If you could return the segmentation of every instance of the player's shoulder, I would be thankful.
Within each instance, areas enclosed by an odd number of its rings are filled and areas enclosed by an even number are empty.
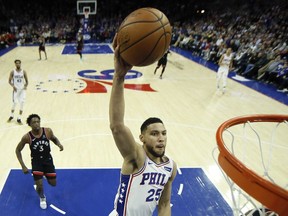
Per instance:
[[[166,158],[164,161],[164,163],[166,159],[166,162],[168,162],[168,161],[172,164],[173,168],[173,169],[177,169],[177,164],[176,163],[172,158],[165,155],[164,157]]]
[[[53,133],[52,129],[48,127],[43,127],[44,130],[47,135],[49,135]]]
[[[25,143],[29,143],[30,141],[30,135],[28,131],[27,133],[25,133],[22,137],[22,142]]]
[[[42,128],[46,131],[50,131],[49,132],[53,130],[49,127],[44,127]]]
[[[176,171],[177,169],[177,163],[173,160],[172,159],[173,163],[173,167]]]
[[[164,163],[167,162],[165,163],[169,162],[170,166],[169,164],[168,166],[173,169],[170,170],[172,170],[170,178],[171,181],[173,181],[177,174],[177,165],[175,161],[169,157],[165,155],[162,159]]]

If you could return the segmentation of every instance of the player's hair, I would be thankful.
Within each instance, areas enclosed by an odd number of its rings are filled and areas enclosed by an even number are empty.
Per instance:
[[[143,133],[147,128],[150,124],[157,123],[161,123],[163,124],[162,120],[158,118],[154,117],[151,117],[149,118],[143,122],[143,123],[140,128],[141,133]]]
[[[15,64],[18,60],[21,64],[21,60],[17,59],[14,61]]]
[[[36,114],[32,114],[30,115],[29,115],[26,121],[29,126],[30,126],[30,125],[32,118],[36,117],[37,118],[40,120],[41,120],[40,116]]]

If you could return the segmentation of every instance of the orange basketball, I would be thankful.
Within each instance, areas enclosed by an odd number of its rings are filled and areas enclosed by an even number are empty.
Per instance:
[[[171,27],[169,21],[164,13],[154,8],[142,8],[136,10],[127,16],[121,24],[118,31],[117,40],[121,57],[128,63],[134,66],[146,66],[152,64],[160,59],[165,53],[169,47],[171,40]]]

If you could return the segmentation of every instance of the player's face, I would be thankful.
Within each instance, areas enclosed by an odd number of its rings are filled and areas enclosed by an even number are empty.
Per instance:
[[[161,123],[153,123],[155,124],[150,124],[143,135],[140,135],[140,138],[143,143],[144,144],[146,149],[148,152],[149,153],[155,157],[160,157],[164,156],[165,152],[166,143],[167,139],[167,132],[163,124]]]
[[[40,128],[40,122],[39,118],[35,117],[33,118],[32,118],[30,122],[30,127],[31,125],[32,130],[39,130]]]
[[[15,64],[15,65],[17,69],[21,68],[21,62],[20,61],[16,61]]]

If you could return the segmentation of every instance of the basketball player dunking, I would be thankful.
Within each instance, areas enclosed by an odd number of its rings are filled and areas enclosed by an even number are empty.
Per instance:
[[[148,118],[142,125],[140,129],[141,133],[139,137],[142,145],[136,142],[129,128],[124,123],[125,102],[124,99],[124,82],[126,73],[133,67],[123,61],[120,56],[119,51],[119,47],[116,43],[117,33],[113,42],[113,46],[115,50],[114,65],[115,63],[115,70],[110,101],[109,118],[110,116],[110,127],[117,147],[124,159],[121,170],[121,177],[118,191],[115,198],[114,209],[109,216],[152,216],[155,209],[158,207],[158,216],[170,216],[171,212],[170,201],[171,197],[172,183],[176,175],[176,166],[175,162],[165,155],[165,150],[167,138],[167,132],[163,123],[159,118]]]

